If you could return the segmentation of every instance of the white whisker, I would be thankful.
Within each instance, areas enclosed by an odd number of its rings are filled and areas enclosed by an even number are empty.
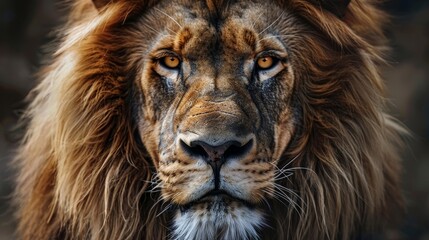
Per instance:
[[[274,21],[268,26],[263,30],[262,31],[257,34],[260,35],[271,27],[277,22],[279,21],[284,14],[284,13],[283,11],[275,21]]]
[[[300,216],[304,211],[302,207],[290,196],[282,190],[277,187],[277,191],[275,191],[275,198],[283,204],[289,207],[289,206],[293,208],[298,214]],[[296,198],[302,202],[305,206],[305,204],[300,197],[296,195]],[[288,204],[284,203],[281,199],[285,200]],[[292,194],[291,195],[295,195],[291,193],[291,190],[286,191]]]
[[[154,8],[154,9],[163,14],[169,18],[181,28],[183,28],[174,18],[169,15],[158,8]]]
[[[156,215],[156,217],[158,217],[171,208],[173,205],[169,203],[165,208]]]

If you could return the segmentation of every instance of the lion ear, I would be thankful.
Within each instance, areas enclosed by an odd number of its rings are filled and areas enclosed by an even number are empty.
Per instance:
[[[312,3],[318,5],[334,14],[338,17],[341,18],[344,16],[348,6],[351,0],[310,0]]]

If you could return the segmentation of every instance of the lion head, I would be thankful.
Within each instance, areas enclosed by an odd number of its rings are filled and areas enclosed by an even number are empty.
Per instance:
[[[385,41],[381,28],[385,15],[377,9],[375,1],[245,0],[228,1],[214,0],[198,1],[184,0],[162,1],[136,0],[75,0],[50,64],[43,70],[42,81],[30,95],[31,103],[25,116],[29,121],[27,133],[17,158],[19,173],[16,194],[20,236],[24,239],[349,239],[377,232],[401,201],[399,184],[400,168],[397,150],[400,128],[384,111],[383,83],[378,70]]]

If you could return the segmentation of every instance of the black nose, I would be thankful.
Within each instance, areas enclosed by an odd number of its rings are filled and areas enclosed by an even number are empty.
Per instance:
[[[201,158],[205,160],[212,168],[216,178],[218,178],[221,166],[228,160],[237,159],[241,159],[245,157],[250,151],[253,145],[253,139],[247,140],[229,140],[217,145],[210,144],[206,141],[200,139],[196,139],[192,141],[188,144],[182,139],[180,141],[180,147],[189,155],[194,158]]]
[[[244,156],[250,149],[252,145],[253,140],[251,138],[248,142],[244,144],[238,141],[228,141],[216,146],[211,145],[204,141],[198,140],[192,141],[189,146],[183,141],[180,142],[185,151],[192,156],[197,157],[201,157],[205,160],[211,165],[215,164],[220,166],[222,164],[228,159],[239,158]]]

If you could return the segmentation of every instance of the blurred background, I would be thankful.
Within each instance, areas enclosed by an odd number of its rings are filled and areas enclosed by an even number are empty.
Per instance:
[[[413,138],[408,141],[408,147],[404,153],[404,190],[407,197],[408,210],[401,230],[391,232],[389,239],[404,239],[429,240],[429,0],[392,0],[385,3],[385,8],[393,17],[392,22],[386,30],[392,49],[389,59],[391,66],[385,68],[383,72],[388,88],[388,96],[392,103],[391,113],[402,121],[414,134]],[[13,181],[10,163],[14,149],[20,137],[19,131],[14,130],[21,111],[25,106],[23,100],[28,92],[35,84],[34,75],[41,64],[43,57],[43,45],[53,40],[53,29],[60,24],[59,20],[66,12],[58,5],[59,0],[0,0],[0,7],[0,240],[6,240],[13,239],[14,223],[9,204]]]

